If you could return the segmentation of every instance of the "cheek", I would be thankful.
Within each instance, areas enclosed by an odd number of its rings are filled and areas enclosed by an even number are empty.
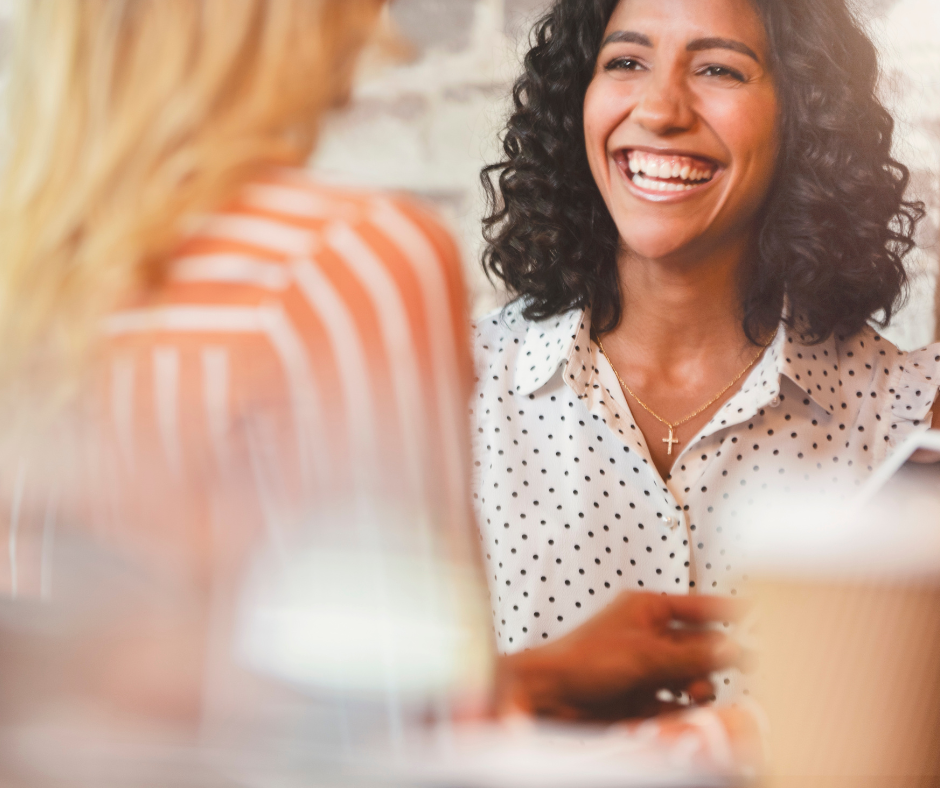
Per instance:
[[[583,108],[585,146],[588,159],[595,178],[601,187],[607,167],[608,143],[612,135],[626,116],[629,99],[601,82],[595,79],[586,92]]]
[[[779,135],[775,116],[772,108],[768,108],[767,114],[763,117],[767,120],[755,129],[755,133],[751,141],[753,148],[753,167],[755,174],[755,189],[759,189],[764,195],[771,187],[771,183],[776,173],[779,150]]]
[[[732,102],[713,116],[716,125],[721,127],[720,135],[726,142],[733,156],[741,166],[742,173],[749,179],[763,180],[771,178],[775,169],[779,145],[779,138],[777,126],[777,104],[772,98],[748,103],[745,107]]]
[[[583,108],[583,119],[585,142],[589,158],[593,158],[595,150],[603,144],[603,132],[604,122],[603,103],[600,89],[596,87],[596,82],[592,82],[586,93]]]

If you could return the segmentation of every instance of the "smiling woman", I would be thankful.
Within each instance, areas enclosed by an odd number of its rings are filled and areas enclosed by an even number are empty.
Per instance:
[[[894,122],[875,95],[878,70],[875,48],[853,21],[843,2],[741,0],[721,4],[739,32],[734,39],[693,30],[692,18],[714,17],[715,3],[661,4],[620,3],[615,0],[592,0],[586,3],[557,3],[536,27],[525,70],[514,88],[515,107],[504,136],[505,159],[484,169],[483,181],[491,196],[491,211],[485,222],[487,269],[514,293],[528,295],[527,318],[546,318],[576,306],[591,305],[595,327],[604,331],[618,324],[622,308],[616,259],[619,231],[589,167],[585,139],[595,124],[582,113],[588,88],[615,113],[623,109],[594,73],[602,69],[627,92],[637,80],[635,72],[651,74],[652,41],[647,32],[619,28],[612,16],[645,6],[661,17],[689,19],[682,34],[696,36],[675,46],[690,59],[683,67],[699,66],[697,81],[712,84],[696,91],[696,105],[707,95],[712,111],[730,111],[741,130],[756,123],[771,123],[780,143],[777,155],[762,149],[762,166],[774,168],[774,184],[754,225],[756,248],[741,272],[745,323],[753,336],[777,326],[785,292],[793,314],[803,314],[815,335],[826,336],[837,326],[851,334],[875,315],[889,320],[907,281],[900,259],[912,248],[913,228],[922,215],[922,206],[904,201],[909,171],[889,154]],[[771,105],[743,107],[742,91],[754,102],[758,87]],[[684,80],[682,90],[694,90],[692,82]],[[690,101],[674,105],[689,112]]]
[[[690,24],[673,24],[669,5],[632,3],[620,5],[611,17],[593,77],[584,100],[584,130],[588,162],[596,185],[615,222],[621,241],[635,254],[646,258],[665,258],[678,250],[707,257],[717,241],[725,243],[733,236],[739,244],[749,242],[751,233],[735,232],[735,228],[750,228],[762,206],[773,178],[779,146],[777,126],[778,104],[774,82],[766,62],[767,42],[762,26],[746,0],[726,4],[729,16],[720,36],[709,35],[714,9],[703,15],[701,4],[692,3],[700,13],[686,8]],[[626,27],[659,32],[655,37]]]
[[[909,171],[891,156],[893,120],[875,95],[879,69],[874,48],[841,0],[557,0],[536,27],[503,141],[505,159],[483,170],[492,210],[484,222],[486,270],[519,297],[501,313],[482,318],[477,325],[476,502],[487,551],[499,643],[506,652],[572,641],[590,653],[588,621],[622,592],[738,594],[743,577],[730,549],[775,495],[849,495],[903,437],[929,427],[940,381],[940,345],[904,355],[869,326],[889,321],[908,284],[903,262],[924,207],[905,199]],[[722,675],[718,695],[726,700],[749,690],[740,675]]]

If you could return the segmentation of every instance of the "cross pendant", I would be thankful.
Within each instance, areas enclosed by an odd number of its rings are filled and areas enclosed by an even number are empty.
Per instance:
[[[669,437],[661,440],[667,444],[667,455],[671,455],[673,446],[679,444],[678,440],[674,438],[674,431],[673,427],[669,427]]]

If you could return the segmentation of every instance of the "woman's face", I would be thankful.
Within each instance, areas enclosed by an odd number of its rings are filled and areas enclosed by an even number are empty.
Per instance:
[[[621,0],[609,21],[584,104],[584,125],[587,154],[592,173],[627,249],[650,259],[705,254],[751,237],[756,216],[771,186],[778,149],[778,104],[769,66],[765,30],[750,0]]]

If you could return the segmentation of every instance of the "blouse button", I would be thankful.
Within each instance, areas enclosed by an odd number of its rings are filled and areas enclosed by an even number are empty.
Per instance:
[[[671,528],[675,528],[678,523],[676,519],[670,516],[664,518],[665,524]]]
[[[777,407],[780,405],[780,401],[779,397],[775,396],[774,396],[770,403],[771,407]]]

